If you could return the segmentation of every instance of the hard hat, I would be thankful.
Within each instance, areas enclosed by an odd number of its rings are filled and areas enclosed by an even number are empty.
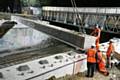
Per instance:
[[[94,27],[98,28],[98,24]]]
[[[108,41],[112,43],[115,41],[111,39]]]
[[[97,45],[93,44],[91,46],[95,47]]]

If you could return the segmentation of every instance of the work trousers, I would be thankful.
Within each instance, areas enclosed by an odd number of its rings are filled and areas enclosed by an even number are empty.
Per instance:
[[[107,55],[107,59],[106,62],[107,60],[106,64],[106,68],[112,67],[109,65],[111,65],[110,61],[112,60],[113,56],[108,57]]]
[[[94,76],[94,72],[96,67],[96,63],[93,63],[87,62],[87,68],[88,68],[87,72],[87,76],[92,77]]]
[[[107,58],[106,62],[107,60],[106,64],[106,68],[109,68],[110,62],[110,57],[107,57]]]

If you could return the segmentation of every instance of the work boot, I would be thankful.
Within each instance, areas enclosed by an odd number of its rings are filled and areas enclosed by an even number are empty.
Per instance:
[[[93,74],[92,76],[89,77],[93,78]]]
[[[91,77],[88,75],[86,75],[86,77]]]
[[[106,68],[109,68],[109,65],[107,63]]]
[[[114,66],[114,63],[111,63],[111,68],[115,67]]]

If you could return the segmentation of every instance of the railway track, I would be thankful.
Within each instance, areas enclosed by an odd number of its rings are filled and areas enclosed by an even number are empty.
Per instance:
[[[67,47],[68,46],[62,45],[58,45],[58,46],[47,48],[40,50],[39,50],[28,52],[19,53],[15,54],[2,57],[0,57],[0,69],[14,65],[22,63],[29,61],[30,61],[44,57],[49,56],[53,54],[60,53],[62,50],[62,52],[67,51],[72,49]]]
[[[3,60],[3,57],[0,61],[0,65],[8,64],[12,62],[20,61],[26,59],[31,58],[35,56],[37,56],[37,54],[35,55],[36,54],[32,55],[33,54],[29,55],[18,55],[14,57],[10,58],[4,58]]]

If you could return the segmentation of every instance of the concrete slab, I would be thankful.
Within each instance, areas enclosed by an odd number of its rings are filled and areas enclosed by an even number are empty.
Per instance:
[[[80,33],[82,34],[80,34],[77,32],[63,28],[62,28],[58,26],[50,25],[49,23],[42,21],[37,21],[33,20],[20,17],[16,16],[12,16],[11,19],[14,20],[18,22],[20,22],[28,26],[37,30],[45,33],[53,37],[54,38],[59,40],[67,44],[77,48],[82,48],[86,49],[90,47],[93,43],[95,43],[96,38],[92,36],[85,34]]]

